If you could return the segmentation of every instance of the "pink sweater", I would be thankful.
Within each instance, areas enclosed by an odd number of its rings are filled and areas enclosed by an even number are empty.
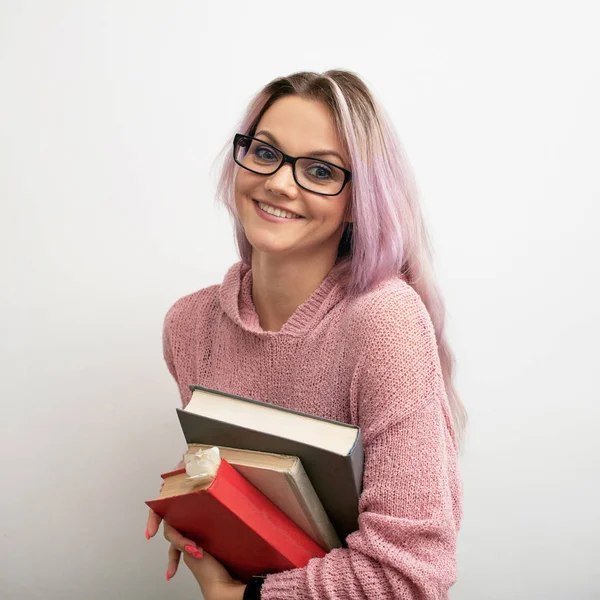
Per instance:
[[[334,550],[321,559],[312,559],[306,567],[268,576],[262,589],[262,600],[312,599],[443,600],[456,577],[456,543],[461,513],[460,487],[455,442],[432,323],[418,293],[397,277],[351,302],[331,272],[277,333],[262,330],[251,298],[251,269],[239,262],[230,269],[221,285],[209,287],[180,299],[167,314],[164,331],[164,354],[169,369],[178,384],[184,407],[190,398],[189,384],[201,385],[361,426],[365,451],[365,467],[358,530],[347,537],[348,548]]]

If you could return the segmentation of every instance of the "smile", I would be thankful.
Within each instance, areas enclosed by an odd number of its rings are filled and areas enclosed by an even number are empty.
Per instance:
[[[287,220],[294,220],[304,218],[294,213],[277,208],[257,201],[253,201],[256,205],[259,212],[265,215],[268,215],[282,221]]]

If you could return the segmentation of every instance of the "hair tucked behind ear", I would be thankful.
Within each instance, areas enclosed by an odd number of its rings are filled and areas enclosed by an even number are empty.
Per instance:
[[[338,262],[335,267],[344,277],[349,295],[359,295],[394,275],[402,277],[420,296],[429,313],[434,326],[443,375],[455,426],[457,440],[461,440],[466,423],[466,413],[454,386],[454,357],[447,341],[444,328],[446,312],[443,299],[433,273],[431,249],[421,212],[412,170],[391,122],[362,80],[354,73],[343,70],[331,70],[323,73],[301,72],[273,80],[254,97],[237,129],[252,136],[262,116],[275,101],[285,96],[294,95],[323,102],[329,106],[342,143],[346,146],[352,172],[352,195],[351,206],[353,221],[345,230],[338,249]],[[235,165],[229,143],[224,151],[224,160],[218,187],[218,197],[227,207],[234,220],[236,239],[242,261],[251,265],[251,248],[236,214],[234,196]]]

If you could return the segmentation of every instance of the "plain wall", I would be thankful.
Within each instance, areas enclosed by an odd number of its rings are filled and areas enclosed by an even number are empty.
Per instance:
[[[184,445],[174,411],[180,400],[162,358],[161,333],[164,313],[179,296],[220,281],[236,257],[228,215],[214,204],[214,159],[231,138],[246,102],[269,79],[298,70],[352,69],[362,75],[391,114],[415,170],[447,306],[449,334],[458,359],[457,384],[471,417],[462,463],[465,514],[459,540],[459,581],[450,594],[454,600],[585,600],[600,597],[598,571],[600,443],[598,438],[599,240],[600,43],[594,2],[291,3],[112,1],[0,1],[0,475],[0,596],[3,600],[200,598],[196,585],[184,566],[173,581],[165,583],[167,542],[144,540],[145,500],[156,493],[159,473],[177,461]]]

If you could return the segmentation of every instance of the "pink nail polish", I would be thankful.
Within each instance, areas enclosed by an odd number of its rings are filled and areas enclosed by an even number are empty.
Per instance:
[[[191,545],[186,545],[185,547],[185,551],[187,552],[195,558],[197,559],[201,559],[203,555],[202,554],[198,549]]]
[[[150,540],[150,535],[147,529],[146,529],[144,534],[146,539],[149,540]]]
[[[167,569],[165,576],[166,580],[169,581],[171,579],[171,575],[170,575],[168,570]]]

